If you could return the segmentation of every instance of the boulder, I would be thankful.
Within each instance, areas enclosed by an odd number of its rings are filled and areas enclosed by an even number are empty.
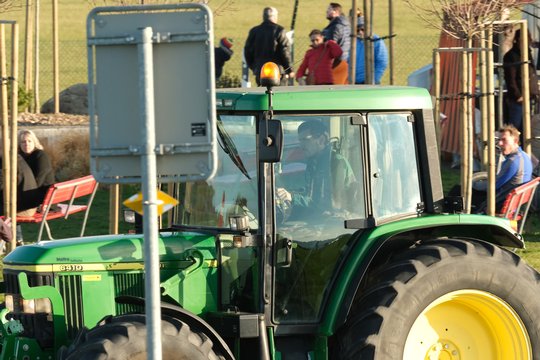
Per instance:
[[[81,83],[70,86],[59,93],[60,110],[61,113],[71,114],[88,115],[88,93],[87,84]],[[53,97],[43,104],[40,110],[43,113],[54,113],[54,104]]]

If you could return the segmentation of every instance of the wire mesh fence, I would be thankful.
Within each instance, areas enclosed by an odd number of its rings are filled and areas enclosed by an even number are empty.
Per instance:
[[[394,76],[396,85],[406,85],[410,73],[432,62],[432,50],[438,46],[438,37],[432,34],[418,37],[399,37],[394,39]],[[85,43],[81,41],[60,41],[59,48],[59,67],[60,71],[59,78],[60,89],[62,90],[74,84],[87,82],[87,52]],[[52,58],[52,44],[43,42],[40,46],[39,97],[41,104],[53,97],[53,77]],[[229,62],[225,64],[224,72],[225,76],[241,78],[242,61],[241,50],[244,44],[237,44],[235,53]],[[297,39],[294,48],[293,56],[295,70],[299,67],[309,43],[307,38]],[[387,70],[382,80],[382,84],[389,84],[389,71]],[[387,39],[384,43],[389,46]],[[252,73],[249,77],[253,80]]]
[[[406,85],[408,76],[414,71],[428,64],[432,64],[432,50],[438,46],[439,35],[428,34],[420,37],[399,37],[394,39],[394,76],[396,85]],[[230,76],[236,76],[240,77],[242,59],[241,52],[237,49],[230,61],[225,64],[224,73]],[[305,52],[309,45],[309,38],[305,38],[295,40],[293,56],[294,60],[294,68],[297,69],[300,65],[304,56]],[[389,84],[389,70],[387,69],[382,79],[382,84]],[[389,49],[389,40],[385,39],[385,44]],[[251,79],[253,74],[250,74]]]

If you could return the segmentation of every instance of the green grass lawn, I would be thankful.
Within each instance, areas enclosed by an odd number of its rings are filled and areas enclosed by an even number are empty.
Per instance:
[[[522,257],[525,261],[536,269],[540,271],[540,222],[539,213],[531,211],[528,216],[523,235],[525,242],[527,248],[516,250],[516,254]],[[450,190],[452,186],[460,183],[460,175],[459,170],[454,169],[450,169],[449,164],[443,162],[441,172],[442,170],[443,186],[445,194]]]
[[[279,11],[279,22],[287,30],[291,29],[295,1],[287,0],[212,0],[207,3],[214,13],[214,38],[216,43],[222,37],[232,37],[234,54],[231,60],[225,64],[224,73],[240,77],[241,69],[242,50],[250,28],[259,24],[262,20],[262,10],[267,6],[275,6]],[[86,16],[95,5],[116,5],[120,1],[58,0],[59,24],[59,48],[60,88],[63,89],[76,83],[87,82],[86,33]],[[395,22],[394,20],[395,48],[394,74],[396,85],[406,85],[408,74],[432,62],[432,49],[436,47],[439,31],[424,24],[403,1],[394,1]],[[294,61],[297,69],[309,45],[308,33],[313,29],[323,29],[328,23],[325,14],[329,2],[325,0],[299,1],[295,26]],[[39,74],[40,103],[44,102],[52,96],[52,2],[40,2],[40,17]],[[14,2],[14,6],[0,13],[0,20],[16,20],[19,25],[20,52],[19,57],[20,78],[23,78],[25,27],[25,9],[22,2]],[[388,36],[388,1],[381,1],[374,7],[373,32],[381,36]],[[6,28],[7,52],[10,53],[10,28]],[[341,2],[347,15],[351,6],[351,2]],[[382,80],[383,85],[389,83],[388,70]],[[146,4],[172,1],[147,0]],[[429,0],[418,0],[419,3],[429,4]],[[133,0],[123,3],[137,3]]]
[[[90,212],[85,232],[85,235],[98,235],[109,234],[109,191],[105,189],[100,189],[97,192],[90,210]],[[84,217],[84,213],[82,212],[70,216],[67,220],[61,219],[54,220],[49,222],[51,230],[52,236],[57,239],[72,237],[79,237]],[[25,243],[31,243],[37,240],[39,228],[39,224],[29,224],[25,223],[21,225]],[[121,221],[119,223],[119,233],[126,232],[131,226]],[[124,190],[123,198],[126,198],[133,194],[128,191]],[[47,240],[47,235],[45,229],[41,239]],[[80,203],[86,203],[82,198]]]

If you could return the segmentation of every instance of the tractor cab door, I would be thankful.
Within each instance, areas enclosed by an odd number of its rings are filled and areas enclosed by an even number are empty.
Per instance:
[[[276,260],[274,289],[273,322],[282,324],[314,323],[318,321],[322,306],[334,274],[355,230],[345,228],[345,220],[366,218],[364,155],[362,148],[362,134],[366,130],[354,120],[362,117],[358,114],[340,114],[288,115],[278,114],[283,130],[283,151],[281,162],[274,164],[275,180],[274,190],[276,233]]]

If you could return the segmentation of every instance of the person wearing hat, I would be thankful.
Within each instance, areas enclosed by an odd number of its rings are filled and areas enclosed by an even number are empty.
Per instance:
[[[220,39],[219,46],[214,49],[215,73],[215,79],[218,80],[221,76],[223,71],[223,67],[225,63],[232,57],[233,53],[232,47],[233,43],[232,39],[224,37]]]
[[[346,210],[350,207],[350,200],[354,197],[353,192],[356,179],[349,161],[341,154],[333,148],[330,142],[329,128],[330,124],[323,121],[316,120],[302,122],[297,128],[298,142],[305,157],[306,168],[304,174],[304,183],[296,190],[289,190],[280,187],[276,189],[276,196],[280,203],[286,205],[292,218],[298,220],[302,219],[317,222],[330,214]]]
[[[357,19],[356,67],[355,80],[355,84],[365,84],[366,75],[365,70],[365,52],[364,41],[372,41],[374,45],[373,47],[374,51],[373,57],[374,79],[374,84],[380,84],[383,75],[388,65],[388,54],[387,49],[383,40],[375,34],[372,35],[371,39],[364,39],[365,35],[364,28],[364,17],[360,15]]]

